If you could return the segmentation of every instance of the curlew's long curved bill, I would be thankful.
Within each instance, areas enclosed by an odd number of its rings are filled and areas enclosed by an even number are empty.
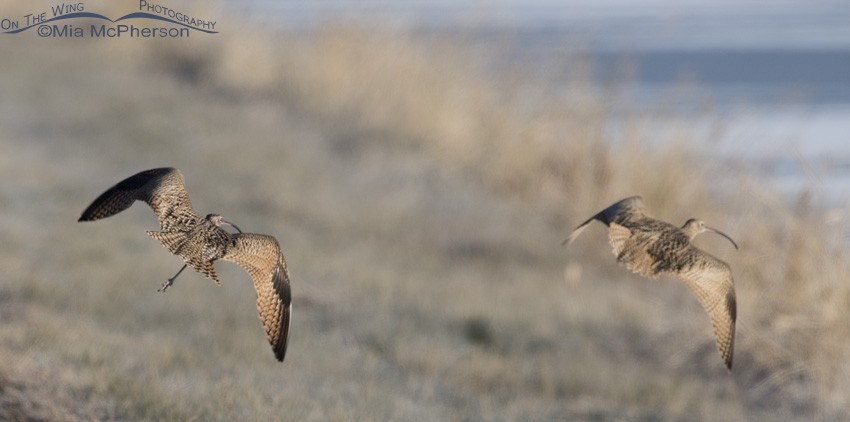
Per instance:
[[[243,233],[236,225],[230,222],[223,219],[221,221],[222,224],[226,224],[232,227],[238,231],[239,233]]]
[[[730,237],[721,231],[717,229],[706,226],[705,225],[705,230],[713,232],[722,236],[731,242],[735,248],[735,249],[739,249],[738,246],[734,240]]]

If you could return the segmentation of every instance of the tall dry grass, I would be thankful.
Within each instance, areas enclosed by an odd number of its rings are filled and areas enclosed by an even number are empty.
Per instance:
[[[499,73],[492,51],[454,37],[331,24],[315,32],[274,34],[246,27],[182,43],[85,43],[72,51],[43,43],[5,45],[21,59],[0,65],[7,72],[3,146],[17,158],[4,158],[2,200],[3,236],[16,242],[0,249],[6,277],[0,285],[2,355],[0,397],[25,416],[50,418],[64,413],[82,419],[227,419],[231,418],[362,419],[760,419],[842,419],[848,407],[850,334],[846,321],[850,290],[845,281],[848,264],[843,219],[826,223],[817,196],[789,204],[741,168],[705,159],[703,139],[686,129],[657,134],[657,115],[591,83],[588,64],[573,54]],[[250,286],[202,289],[203,280],[189,278],[163,298],[149,293],[179,264],[145,239],[141,230],[152,225],[147,211],[134,209],[115,221],[74,227],[74,208],[133,170],[175,164],[185,171],[196,208],[238,216],[261,231],[281,237],[295,278],[296,319],[291,354],[282,368],[271,361],[253,313]],[[738,293],[739,319],[734,372],[727,375],[717,357],[707,320],[688,290],[672,283],[647,283],[616,267],[598,227],[567,251],[556,246],[572,226],[616,199],[640,193],[658,217],[677,222],[696,215],[731,233],[742,248],[736,252],[708,238],[698,242],[732,264]],[[534,74],[580,69],[556,87]],[[240,271],[219,266],[223,279],[245,281]],[[51,403],[57,384],[72,392]],[[68,239],[69,249],[56,248],[56,238]],[[34,213],[25,211],[34,203],[47,204]]]
[[[850,329],[845,322],[850,289],[845,281],[848,267],[845,218],[826,222],[825,199],[803,193],[798,203],[790,203],[762,185],[745,169],[707,159],[705,140],[686,129],[659,135],[655,130],[653,109],[616,102],[623,99],[592,85],[580,56],[564,55],[571,63],[540,63],[544,66],[576,68],[573,77],[560,86],[535,86],[534,63],[509,75],[493,76],[491,56],[469,51],[449,37],[415,35],[405,32],[342,25],[321,29],[302,39],[267,39],[264,35],[242,34],[225,40],[212,55],[221,59],[206,68],[209,84],[245,94],[272,98],[348,132],[362,143],[371,138],[424,151],[441,165],[459,169],[468,178],[508,198],[529,201],[545,210],[539,218],[572,224],[618,198],[641,193],[657,215],[679,222],[693,214],[733,231],[743,250],[723,256],[733,264],[737,281],[740,315],[735,375],[738,392],[765,410],[780,408],[798,417],[813,414],[828,418],[843,414],[850,403],[846,394],[849,365],[843,362],[850,352]],[[604,248],[594,248],[593,253],[571,252],[599,266],[611,266]],[[610,130],[614,120],[623,128],[618,131]],[[184,57],[188,52],[178,49],[174,57]],[[625,116],[614,112],[625,107]]]

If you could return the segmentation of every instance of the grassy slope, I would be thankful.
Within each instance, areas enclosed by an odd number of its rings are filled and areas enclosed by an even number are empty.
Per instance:
[[[579,80],[565,86],[566,98],[541,96],[539,103],[525,104],[523,72],[509,79],[496,78],[462,46],[390,31],[330,29],[307,39],[291,36],[281,39],[235,30],[217,37],[155,44],[2,40],[4,50],[17,59],[0,61],[0,147],[0,266],[0,401],[2,412],[39,418],[224,420],[284,418],[289,420],[610,419],[642,417],[654,419],[837,418],[847,406],[848,352],[846,254],[813,210],[783,204],[740,173],[697,160],[688,131],[667,136],[672,145],[654,152],[645,146],[652,138],[639,115],[618,135],[603,130],[613,111],[608,99]],[[154,291],[180,264],[142,233],[156,225],[153,215],[141,205],[101,223],[77,224],[78,213],[102,190],[135,171],[166,164],[182,168],[198,212],[220,212],[245,230],[273,234],[281,241],[294,277],[294,317],[290,352],[282,365],[273,360],[255,314],[248,275],[228,263],[218,265],[223,287],[188,272],[164,295]],[[707,319],[686,287],[671,281],[646,282],[616,267],[598,226],[567,251],[557,246],[573,224],[612,201],[639,192],[660,217],[680,222],[695,213],[733,234],[743,249],[734,254],[724,243],[707,238],[700,243],[731,263],[736,273],[740,318],[735,371],[727,375],[717,355]]]

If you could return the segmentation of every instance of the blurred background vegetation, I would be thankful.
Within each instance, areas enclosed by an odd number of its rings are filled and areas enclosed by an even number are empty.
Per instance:
[[[816,176],[797,195],[780,194],[745,162],[711,159],[708,140],[725,130],[723,118],[687,86],[670,86],[670,95],[700,113],[701,127],[670,118],[668,102],[649,104],[630,100],[628,68],[617,83],[598,85],[592,76],[598,71],[576,42],[541,62],[504,61],[516,33],[492,32],[483,42],[472,28],[426,31],[411,27],[340,20],[290,30],[224,13],[220,8],[180,3],[181,7],[218,17],[221,33],[180,39],[44,39],[31,32],[0,36],[0,239],[0,419],[25,420],[683,420],[842,420],[850,407],[850,294],[845,213],[824,199]],[[182,264],[143,232],[157,227],[154,215],[143,204],[97,223],[76,223],[79,213],[103,190],[136,171],[161,166],[180,167],[198,213],[219,212],[246,231],[272,234],[279,239],[292,271],[294,316],[287,362],[275,362],[256,317],[251,279],[240,267],[218,264],[222,287],[188,272],[164,295],[155,291]],[[568,249],[558,245],[574,226],[613,201],[639,193],[657,217],[677,223],[696,216],[729,233],[742,248],[735,252],[722,239],[700,238],[697,243],[733,266],[739,304],[735,365],[728,374],[717,354],[709,321],[688,287],[672,279],[643,280],[616,265],[599,224]],[[134,4],[86,2],[88,8],[115,18],[131,10]],[[18,16],[34,7],[29,1],[4,4],[2,14]]]

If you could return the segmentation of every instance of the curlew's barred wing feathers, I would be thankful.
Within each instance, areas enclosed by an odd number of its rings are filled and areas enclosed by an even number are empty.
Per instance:
[[[153,209],[158,218],[163,232],[183,231],[187,230],[198,221],[199,217],[193,210],[185,185],[184,177],[178,169],[172,168],[158,168],[140,172],[123,180],[100,195],[82,214],[78,221],[92,221],[108,217],[118,213],[128,208],[137,200],[145,202]]]
[[[235,246],[229,247],[222,259],[236,263],[244,268],[252,278],[257,295],[257,309],[268,339],[278,360],[283,361],[287,349],[291,311],[291,298],[290,279],[285,260],[278,243],[274,237],[265,235],[246,233],[233,235],[235,239]]]
[[[732,274],[730,268],[726,263],[692,246],[688,253],[695,255],[694,262],[703,263],[702,265],[695,265],[676,274],[678,278],[685,282],[694,292],[705,310],[709,314],[714,331],[719,351],[728,369],[732,367],[737,306]]]

